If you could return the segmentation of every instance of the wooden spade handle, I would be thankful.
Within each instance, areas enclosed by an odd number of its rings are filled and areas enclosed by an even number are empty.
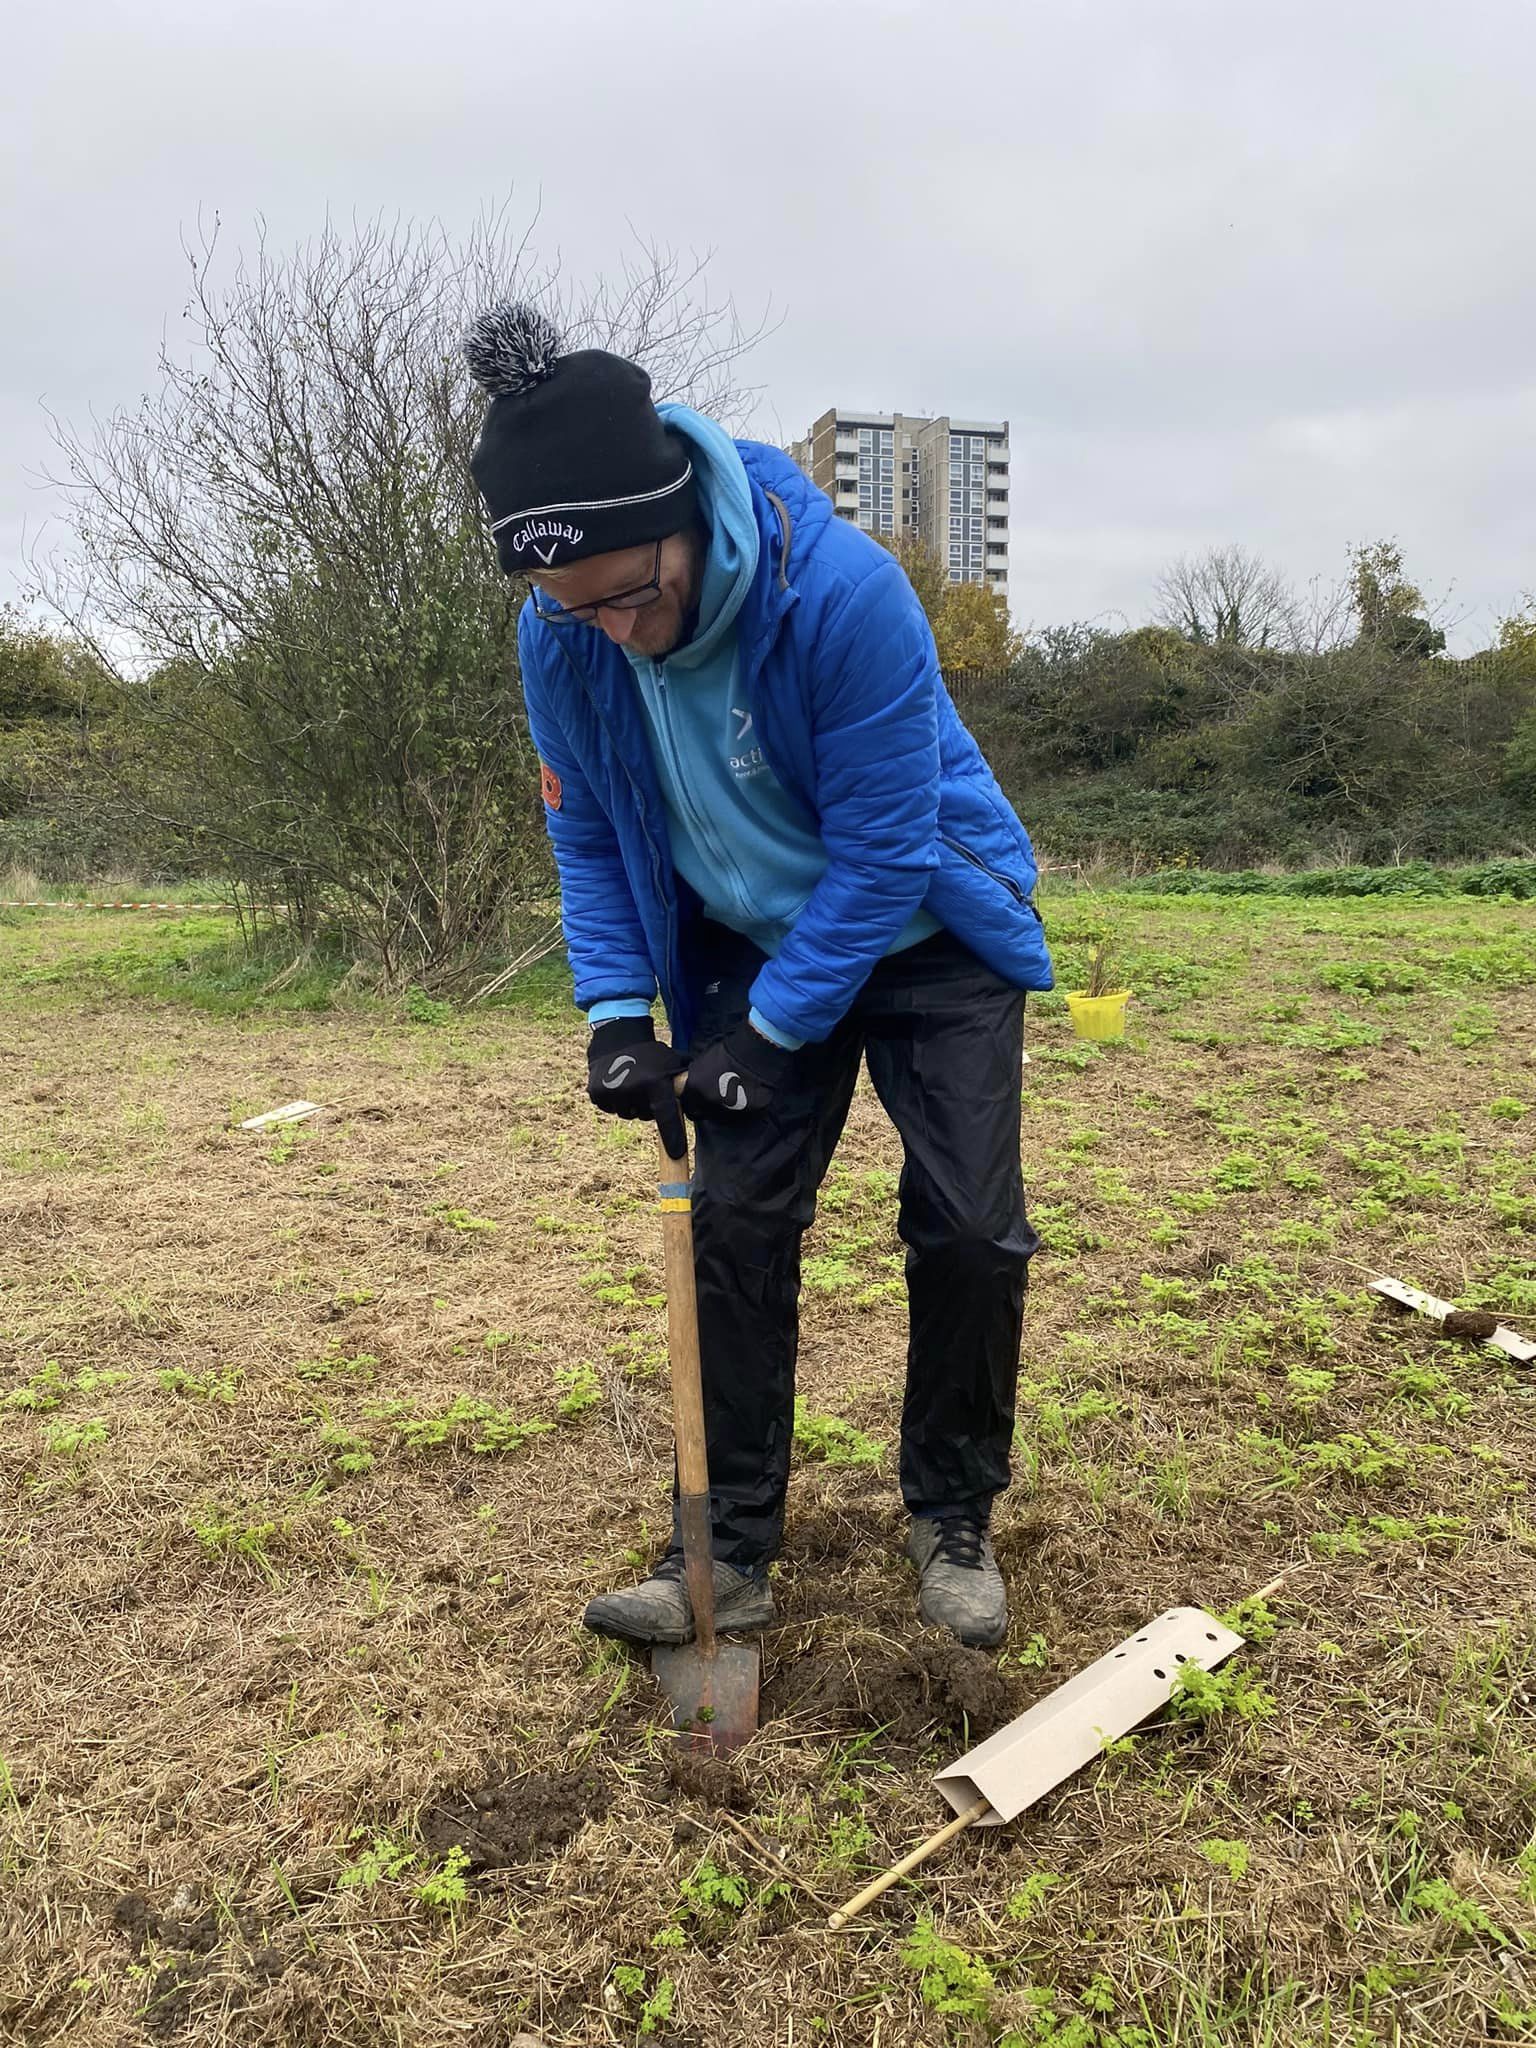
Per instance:
[[[712,1537],[691,1218],[691,1190],[687,1156],[672,1157],[658,1131],[660,1183],[659,1204],[662,1215],[669,1358],[685,1568],[698,1648],[707,1657],[715,1653]]]

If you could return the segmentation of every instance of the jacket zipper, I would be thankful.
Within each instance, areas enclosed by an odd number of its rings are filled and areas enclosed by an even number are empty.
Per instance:
[[[673,778],[681,806],[687,813],[696,838],[705,848],[734,894],[739,913],[761,921],[762,907],[754,901],[745,874],[714,828],[707,814],[693,798],[678,768],[678,753],[664,662],[649,662],[656,685],[658,720],[672,759]]]
[[[620,761],[634,794],[636,814],[651,857],[654,879],[664,908],[667,965],[670,976],[676,959],[675,919],[664,881],[661,856],[657,843],[646,825],[644,806],[638,782],[622,750],[618,745],[598,697],[584,669],[568,654],[567,659],[580,678],[582,686],[603,729],[614,757]],[[670,1019],[672,1006],[669,999],[673,991],[663,987],[662,994]]]
[[[941,843],[964,859],[971,865],[1005,890],[1022,906],[1027,905],[1027,897],[1017,882],[991,869],[978,855],[955,839],[947,835],[940,834]]]

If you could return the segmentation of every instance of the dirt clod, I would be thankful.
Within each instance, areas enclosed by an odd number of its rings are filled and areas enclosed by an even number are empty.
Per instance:
[[[471,1872],[515,1866],[559,1849],[590,1819],[599,1817],[607,1808],[608,1794],[599,1780],[590,1774],[538,1773],[517,1777],[504,1767],[491,1770],[481,1784],[447,1790],[421,1815],[421,1839],[428,1850],[439,1857],[458,1844],[468,1853]]]
[[[1447,1337],[1467,1342],[1481,1342],[1492,1336],[1499,1327],[1498,1317],[1486,1311],[1456,1309],[1447,1314],[1443,1320],[1442,1330]]]

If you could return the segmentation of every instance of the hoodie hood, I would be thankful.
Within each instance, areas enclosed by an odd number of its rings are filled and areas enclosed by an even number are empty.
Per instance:
[[[732,632],[757,570],[761,543],[748,475],[735,442],[718,423],[684,405],[664,404],[656,408],[665,427],[685,442],[692,459],[699,510],[708,536],[708,552],[701,585],[697,625],[691,639],[667,658],[667,671],[701,668],[712,660]]]

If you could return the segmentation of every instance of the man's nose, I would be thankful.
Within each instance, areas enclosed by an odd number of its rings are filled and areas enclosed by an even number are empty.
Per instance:
[[[596,616],[600,628],[615,645],[623,646],[633,634],[638,614],[634,609],[599,607]]]

